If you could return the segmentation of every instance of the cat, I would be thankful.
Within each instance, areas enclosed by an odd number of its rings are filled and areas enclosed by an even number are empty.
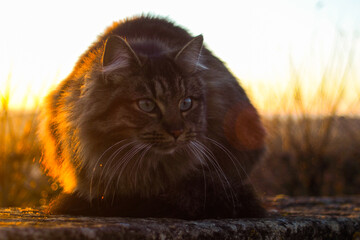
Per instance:
[[[168,217],[188,219],[235,217],[263,217],[266,213],[253,189],[247,180],[247,174],[262,156],[265,148],[265,132],[259,116],[243,89],[221,60],[214,56],[203,44],[203,36],[192,37],[186,30],[165,18],[143,15],[118,22],[109,27],[79,59],[70,75],[57,86],[46,98],[39,135],[44,147],[44,156],[41,161],[48,175],[61,184],[62,192],[47,208],[48,214],[61,214],[136,217]]]

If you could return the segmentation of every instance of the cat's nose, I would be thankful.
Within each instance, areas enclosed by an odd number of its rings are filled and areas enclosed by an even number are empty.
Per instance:
[[[170,134],[176,139],[182,134],[184,130],[182,129],[177,129],[175,130],[170,130]]]

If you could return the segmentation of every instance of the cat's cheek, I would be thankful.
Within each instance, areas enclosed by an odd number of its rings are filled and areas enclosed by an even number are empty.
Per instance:
[[[228,110],[224,118],[224,132],[227,139],[230,144],[237,149],[242,151],[259,149],[265,147],[265,139],[266,133],[259,116],[256,110],[252,105],[248,104],[241,103],[237,104]]]
[[[142,128],[152,122],[154,117],[142,112],[138,110],[133,107],[126,107],[124,108],[118,108],[115,113],[111,118],[113,118],[111,120],[113,123],[115,125],[122,128],[127,128],[136,129]]]

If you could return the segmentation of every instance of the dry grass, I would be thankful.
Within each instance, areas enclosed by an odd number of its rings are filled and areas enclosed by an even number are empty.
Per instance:
[[[41,156],[41,152],[36,134],[38,109],[34,109],[30,112],[22,111],[10,111],[9,106],[11,98],[10,89],[11,75],[9,74],[5,90],[0,92],[0,101],[1,105],[0,112],[0,206],[33,206],[46,204],[49,194],[52,194],[51,184],[49,184],[48,178],[43,175],[41,171],[38,163]],[[53,184],[52,188],[57,188]]]
[[[345,67],[344,71],[338,76],[334,77],[330,74],[331,68],[324,72],[319,82],[314,79],[312,86],[313,94],[309,95],[301,83],[304,76],[293,68],[291,72],[291,83],[284,93],[276,93],[275,104],[278,108],[278,114],[263,117],[268,133],[268,149],[267,156],[252,174],[253,181],[259,191],[268,194],[309,195],[327,195],[360,194],[360,176],[356,173],[360,172],[360,119],[358,115],[360,111],[360,90],[352,96],[357,96],[350,101],[346,98],[354,85],[349,84],[349,72],[351,67]],[[344,117],[339,112],[345,110],[348,115]],[[351,66],[351,62],[346,63]]]

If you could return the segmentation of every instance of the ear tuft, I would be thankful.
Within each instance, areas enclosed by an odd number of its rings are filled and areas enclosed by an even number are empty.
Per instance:
[[[190,73],[190,74],[195,72],[199,69],[208,69],[200,62],[201,58],[201,53],[203,46],[203,37],[204,36],[200,35],[196,37],[195,37],[190,41],[176,54],[175,58],[175,62],[183,69],[188,73]]]
[[[106,41],[103,54],[102,61],[102,65],[104,73],[109,72],[116,70],[129,67],[133,64],[142,65],[138,57],[126,40],[118,36],[114,35],[109,37]]]

